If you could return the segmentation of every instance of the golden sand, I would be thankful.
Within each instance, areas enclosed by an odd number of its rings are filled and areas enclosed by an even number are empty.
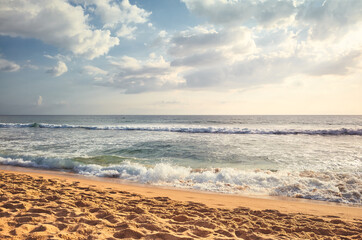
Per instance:
[[[20,173],[8,171],[0,171],[0,239],[118,239],[122,238],[135,239],[242,239],[362,239],[362,213],[361,208],[266,199],[257,199],[233,196],[210,194],[146,187],[130,186],[106,182],[102,182],[55,175],[32,173]]]

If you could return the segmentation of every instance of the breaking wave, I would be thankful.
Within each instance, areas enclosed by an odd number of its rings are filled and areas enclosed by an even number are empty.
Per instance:
[[[278,130],[239,128],[215,127],[179,127],[157,126],[89,126],[62,124],[33,123],[0,123],[0,128],[39,128],[62,129],[74,129],[97,130],[109,130],[132,131],[144,131],[167,132],[194,133],[202,133],[225,134],[239,134],[284,135],[353,135],[362,136],[362,129],[351,129],[346,128],[334,129],[290,129]]]
[[[358,172],[343,173],[308,171],[291,171],[245,170],[230,168],[220,168],[194,169],[167,163],[159,163],[152,167],[126,161],[117,164],[105,166],[94,164],[86,164],[70,159],[59,159],[39,157],[0,157],[0,164],[8,165],[69,171],[84,175],[102,177],[110,177],[133,181],[135,182],[155,185],[224,193],[241,194],[256,194],[276,196],[285,196],[342,203],[357,205],[361,205],[362,181],[362,173]]]

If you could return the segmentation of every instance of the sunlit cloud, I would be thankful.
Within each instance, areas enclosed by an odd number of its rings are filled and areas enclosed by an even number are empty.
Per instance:
[[[81,4],[86,9],[92,9],[95,16],[99,16],[103,25],[103,28],[107,28],[112,30],[117,28],[116,33],[117,36],[129,39],[135,39],[135,32],[138,28],[134,25],[147,23],[149,17],[151,13],[135,5],[130,4],[129,0],[116,1],[108,0],[73,0],[74,3]],[[152,27],[152,23],[150,23]]]
[[[111,36],[110,30],[94,29],[87,24],[88,18],[84,13],[83,9],[79,6],[74,6],[65,1],[60,0],[48,1],[44,0],[38,1],[25,1],[27,0],[13,1],[7,0],[1,3],[0,8],[0,35],[5,35],[13,37],[33,38],[38,39],[46,43],[68,50],[77,55],[83,56],[90,59],[106,54],[110,48],[119,44],[118,38]]]
[[[57,65],[47,70],[46,72],[50,74],[55,77],[59,77],[60,76],[68,71],[68,69],[65,63],[61,61],[58,61]]]

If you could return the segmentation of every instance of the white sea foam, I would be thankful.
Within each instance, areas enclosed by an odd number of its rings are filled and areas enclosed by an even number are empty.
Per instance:
[[[25,128],[34,127],[34,123],[0,123],[0,128]]]
[[[243,170],[231,168],[209,169],[199,169],[197,170],[185,167],[173,165],[168,163],[159,163],[152,167],[147,167],[143,165],[126,161],[116,165],[104,166],[93,164],[83,164],[67,159],[35,158],[26,158],[0,157],[0,164],[29,167],[53,169],[66,169],[81,174],[102,177],[114,177],[149,184],[201,190],[226,193],[243,194],[257,194],[283,196],[298,197],[319,200],[361,205],[362,180],[362,174],[358,172],[350,173],[317,172],[311,171],[304,171],[300,172],[292,171],[282,171],[274,172],[263,170]]]
[[[182,127],[160,126],[119,126],[115,125],[105,126],[84,126],[80,125],[60,124],[34,123],[0,123],[0,128],[28,128],[32,127],[39,128],[62,129],[72,129],[76,128],[90,130],[109,130],[132,131],[143,131],[166,132],[194,133],[203,133],[226,134],[250,134],[273,135],[300,135],[298,134],[307,135],[355,135],[362,136],[362,129],[343,128],[333,129],[257,129],[241,128],[219,127]]]

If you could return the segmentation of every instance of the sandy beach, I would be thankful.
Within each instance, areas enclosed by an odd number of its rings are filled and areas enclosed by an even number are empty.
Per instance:
[[[225,239],[266,240],[322,239],[329,240],[362,240],[362,0],[121,0],[0,0],[0,240],[48,240],[52,239],[97,240],[135,239],[150,240]]]
[[[333,204],[323,204],[310,201],[293,201],[285,199],[266,199],[207,193],[160,188],[148,186],[118,183],[111,179],[88,178],[70,174],[54,173],[47,171],[21,172],[22,168],[14,168],[10,170],[0,170],[0,239],[118,239],[122,238],[137,239],[195,239],[199,238],[216,239],[362,239],[362,209],[358,207],[352,207]]]

